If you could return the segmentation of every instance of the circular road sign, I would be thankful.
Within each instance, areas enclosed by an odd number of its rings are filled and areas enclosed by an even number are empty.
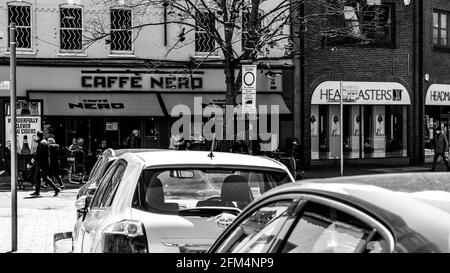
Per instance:
[[[244,75],[244,84],[247,86],[252,86],[254,84],[255,80],[255,76],[253,72],[246,72]]]

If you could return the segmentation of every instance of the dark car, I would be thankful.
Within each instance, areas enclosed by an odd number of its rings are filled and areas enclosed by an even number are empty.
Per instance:
[[[411,173],[405,174],[374,175],[312,180],[307,180],[278,187],[266,193],[247,207],[214,243],[208,252],[215,253],[338,253],[344,252],[359,253],[450,252],[450,187],[449,183],[450,175],[445,173]]]
[[[87,195],[87,202],[89,202],[94,194],[98,186],[97,184],[101,179],[111,164],[121,155],[130,152],[134,153],[139,152],[149,151],[151,149],[125,149],[115,150],[108,148],[100,155],[93,167],[90,173],[88,180],[79,190],[77,196],[77,201],[81,197]],[[78,218],[83,215],[77,211],[77,216]]]

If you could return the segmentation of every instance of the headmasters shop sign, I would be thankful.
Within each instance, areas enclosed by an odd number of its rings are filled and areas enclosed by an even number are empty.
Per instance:
[[[345,81],[343,84],[343,104],[370,105],[408,105],[411,103],[409,94],[406,88],[402,84],[395,82],[349,82]],[[340,81],[325,81],[318,85],[312,94],[311,104],[321,105],[326,104],[339,104],[341,98]]]
[[[434,106],[450,106],[450,85],[438,84],[432,84],[428,89],[426,94],[425,105]]]

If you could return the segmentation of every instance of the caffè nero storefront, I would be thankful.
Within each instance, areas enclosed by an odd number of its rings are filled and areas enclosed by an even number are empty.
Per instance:
[[[403,85],[397,82],[352,82],[348,81],[342,82],[343,96],[343,115],[341,120],[340,111],[340,99],[341,81],[324,81],[314,89],[311,99],[311,153],[312,163],[322,160],[340,159],[340,143],[341,133],[343,137],[343,151],[345,159],[407,158],[408,141],[407,134],[407,108],[411,103],[408,91]]]
[[[201,107],[225,104],[225,79],[223,69],[208,69],[195,71],[190,78],[182,69],[168,69],[152,71],[133,69],[107,69],[63,67],[39,67],[25,66],[18,69],[18,96],[26,103],[37,103],[39,110],[39,125],[47,136],[53,136],[60,145],[69,146],[74,138],[85,140],[85,145],[92,155],[98,149],[127,147],[127,139],[134,129],[139,131],[140,148],[169,148],[169,143],[171,126],[176,119],[171,117],[171,110],[175,105],[183,104],[188,106],[194,115],[194,97],[202,97]],[[271,78],[265,76],[266,71],[258,71],[256,106],[265,105],[270,109],[271,105],[279,105],[281,117],[279,141],[292,135],[292,110],[287,106],[284,97],[292,93],[292,87],[284,86],[283,82],[290,81],[284,71],[280,70]],[[6,80],[9,74],[8,67],[0,67],[0,76]],[[2,99],[5,110],[9,94],[4,94]],[[3,119],[7,116],[4,109]],[[5,140],[5,134],[3,129],[3,140]]]
[[[432,141],[434,137],[434,129],[439,126],[447,137],[447,139],[450,139],[450,85],[446,84],[431,84],[427,90],[425,100],[425,135],[424,139],[425,143],[425,156],[427,161],[431,161],[434,153],[432,149]]]

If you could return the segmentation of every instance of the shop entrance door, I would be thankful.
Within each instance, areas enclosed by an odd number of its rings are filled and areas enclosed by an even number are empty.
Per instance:
[[[103,127],[104,131],[103,138],[101,146],[104,148],[108,148],[117,149],[121,148],[120,137],[120,124],[119,119],[115,118],[105,118],[104,121]]]
[[[449,140],[450,138],[450,114],[443,114],[441,117],[441,127],[442,131]]]

